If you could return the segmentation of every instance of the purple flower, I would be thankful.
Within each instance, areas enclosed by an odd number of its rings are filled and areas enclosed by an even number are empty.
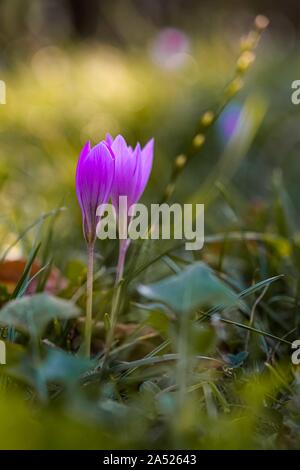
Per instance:
[[[136,145],[135,149],[128,145],[123,137],[119,134],[114,140],[110,135],[106,135],[106,142],[115,157],[115,176],[112,188],[112,201],[118,213],[120,195],[121,196],[127,196],[127,204],[128,208],[132,205],[138,202],[146,186],[150,176],[153,161],[154,139],[151,139],[142,149],[139,143]]]
[[[96,228],[99,218],[96,214],[97,208],[100,204],[104,204],[108,202],[111,194],[111,190],[114,177],[114,157],[112,152],[104,140],[91,149],[90,142],[88,141],[83,148],[79,157],[76,170],[76,193],[81,208],[83,221],[83,230],[85,238],[88,244],[94,243],[96,236]]]
[[[227,107],[222,113],[218,122],[218,130],[221,138],[225,143],[234,135],[238,127],[239,121],[240,121],[242,108],[239,103],[233,103]]]
[[[190,51],[190,43],[189,39],[185,33],[175,28],[164,28],[157,34],[152,43],[150,51],[152,58],[156,64],[162,68],[169,70],[176,70],[182,67],[187,61]]]

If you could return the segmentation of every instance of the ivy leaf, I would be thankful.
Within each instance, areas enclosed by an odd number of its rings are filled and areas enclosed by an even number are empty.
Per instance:
[[[227,307],[235,304],[238,300],[237,294],[221,280],[215,274],[211,268],[202,262],[197,262],[178,273],[153,284],[147,285],[140,285],[138,288],[139,293],[151,300],[159,301],[168,306],[174,311],[178,313],[188,313],[204,306],[212,306],[223,305]]]
[[[73,355],[62,350],[54,349],[50,349],[47,358],[42,364],[39,370],[39,374],[44,382],[58,382],[64,384],[72,384],[78,381],[82,375],[96,365],[95,361]]]

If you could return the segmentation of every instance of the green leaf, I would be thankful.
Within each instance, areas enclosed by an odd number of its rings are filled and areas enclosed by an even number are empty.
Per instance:
[[[255,293],[257,290],[261,290],[263,287],[267,286],[280,279],[284,277],[285,276],[281,274],[281,275],[274,276],[272,277],[259,282],[240,292],[239,297],[242,298],[243,298]]]
[[[61,299],[46,293],[40,293],[32,296],[25,296],[19,299],[13,300],[6,304],[0,311],[0,322],[5,325],[12,326],[25,332],[35,336],[39,336],[42,334],[49,322],[55,319],[65,319],[65,320],[79,316],[81,310],[75,305],[69,301]]]
[[[0,284],[0,305],[8,301],[10,297],[10,295],[8,291],[6,286]]]
[[[164,336],[168,336],[167,335],[169,328],[169,321],[167,316],[162,312],[154,308],[149,314],[148,318],[147,316],[146,324],[150,326],[160,333]]]
[[[23,239],[30,230],[39,225],[45,220],[49,217],[54,216],[59,212],[60,212],[66,209],[65,207],[61,207],[57,209],[55,209],[40,216],[31,224],[15,239],[11,245],[9,245],[1,256],[0,261],[3,262],[10,251],[19,241]]]
[[[140,285],[137,290],[144,296],[151,300],[157,300],[167,305],[174,311],[180,313],[187,313],[193,311],[202,306],[212,306],[221,304],[225,307],[235,304],[239,297],[221,280],[216,276],[212,270],[205,263],[197,262],[183,270],[178,274],[149,285]]]
[[[241,351],[240,353],[234,354],[227,354],[226,358],[225,356],[224,358],[228,364],[230,368],[237,368],[241,366],[247,358],[249,354],[247,351]]]
[[[160,392],[161,392],[161,390],[159,386],[157,384],[150,380],[146,380],[148,381],[143,382],[140,387],[139,390],[140,392],[154,396]]]
[[[42,364],[38,371],[40,378],[45,382],[58,382],[64,384],[71,384],[78,381],[84,373],[95,366],[95,362],[85,358],[75,356],[62,350],[54,349],[50,349],[46,360]]]
[[[6,365],[6,371],[9,377],[13,377],[28,384],[37,391],[41,399],[47,399],[48,394],[47,387],[50,384],[57,384],[68,387],[73,386],[80,381],[84,374],[89,372],[89,370],[94,369],[96,365],[96,361],[77,356],[58,349],[49,348],[46,358],[42,361],[40,360],[36,365],[32,360],[31,355],[23,355],[16,365]]]
[[[41,244],[40,243],[35,247],[33,248],[30,255],[25,267],[24,271],[13,292],[11,296],[12,300],[13,299],[20,297],[25,293],[28,286],[28,282],[31,268],[40,248]]]

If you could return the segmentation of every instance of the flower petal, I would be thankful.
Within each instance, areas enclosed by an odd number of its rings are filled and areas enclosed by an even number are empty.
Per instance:
[[[110,196],[111,189],[114,176],[114,160],[105,142],[101,142],[93,148],[87,152],[90,147],[86,145],[80,155],[76,172],[76,192],[82,212],[84,232],[87,241],[94,241],[96,233],[97,218],[96,214],[98,205],[107,203]]]
[[[125,139],[120,135],[118,135],[113,142],[111,148],[115,156],[115,179],[112,191],[112,196],[113,202],[116,208],[118,208],[119,196],[129,196],[132,190],[133,179],[136,163],[133,155],[128,148]]]
[[[139,190],[137,196],[137,200],[139,200],[141,196],[144,191],[149,179],[152,168],[153,163],[154,147],[154,139],[152,138],[144,147],[141,151],[141,180],[139,186]]]
[[[109,145],[107,146],[111,146],[114,140],[112,136],[110,135],[112,134],[107,133],[105,138],[105,142]]]

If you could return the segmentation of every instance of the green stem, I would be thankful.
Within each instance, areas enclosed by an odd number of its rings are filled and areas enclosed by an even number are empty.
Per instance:
[[[111,347],[113,340],[115,329],[117,323],[118,313],[120,302],[121,292],[122,288],[122,284],[123,283],[119,282],[118,283],[115,287],[115,293],[113,297],[112,308],[110,320],[110,326],[107,337],[106,342],[106,350],[105,355],[107,359],[107,357],[111,348]]]
[[[116,273],[116,282],[115,280],[116,285],[119,283],[123,276],[126,254],[129,246],[130,240],[126,239],[124,240],[120,240],[119,251],[119,255],[117,268]]]
[[[87,253],[88,257],[87,266],[87,286],[86,307],[86,311],[85,334],[84,339],[85,351],[85,356],[89,358],[91,353],[92,324],[92,313],[93,291],[93,275],[94,253],[94,243],[89,243],[87,246]]]
[[[114,294],[112,302],[112,310],[110,320],[110,327],[107,338],[106,343],[106,355],[109,353],[113,339],[114,335],[115,328],[117,323],[118,312],[119,308],[121,291],[122,287],[122,282],[121,282],[123,275],[125,263],[126,255],[129,246],[130,240],[126,239],[124,240],[120,240],[120,243],[118,263],[116,273],[115,287]]]
[[[178,353],[179,359],[177,365],[177,375],[178,387],[179,395],[178,393],[179,411],[179,416],[181,416],[184,409],[185,397],[187,388],[188,376],[188,362],[189,364],[187,347],[188,345],[188,332],[189,320],[187,316],[183,315],[180,320],[180,327],[178,341]]]
[[[114,368],[114,370],[121,371],[139,367],[158,364],[171,361],[177,361],[181,359],[179,354],[174,353],[165,354],[160,356],[148,357],[141,359],[128,362],[124,362],[117,364]],[[224,361],[212,357],[200,355],[192,357],[198,360],[211,361],[215,362],[220,366],[224,366]]]
[[[105,371],[109,355],[113,340],[114,336],[115,329],[117,321],[121,292],[123,283],[120,282],[116,285],[115,285],[113,298],[112,303],[112,309],[110,319],[110,325],[109,330],[107,334],[105,347],[104,358],[103,357],[101,376]]]
[[[116,277],[113,296],[112,303],[112,307],[110,319],[110,325],[109,330],[107,334],[105,347],[105,351],[102,366],[102,372],[105,370],[108,358],[113,341],[118,315],[120,304],[121,293],[123,284],[122,279],[124,270],[126,255],[130,242],[130,240],[126,239],[124,240],[120,240],[119,251],[119,255],[116,273]]]

